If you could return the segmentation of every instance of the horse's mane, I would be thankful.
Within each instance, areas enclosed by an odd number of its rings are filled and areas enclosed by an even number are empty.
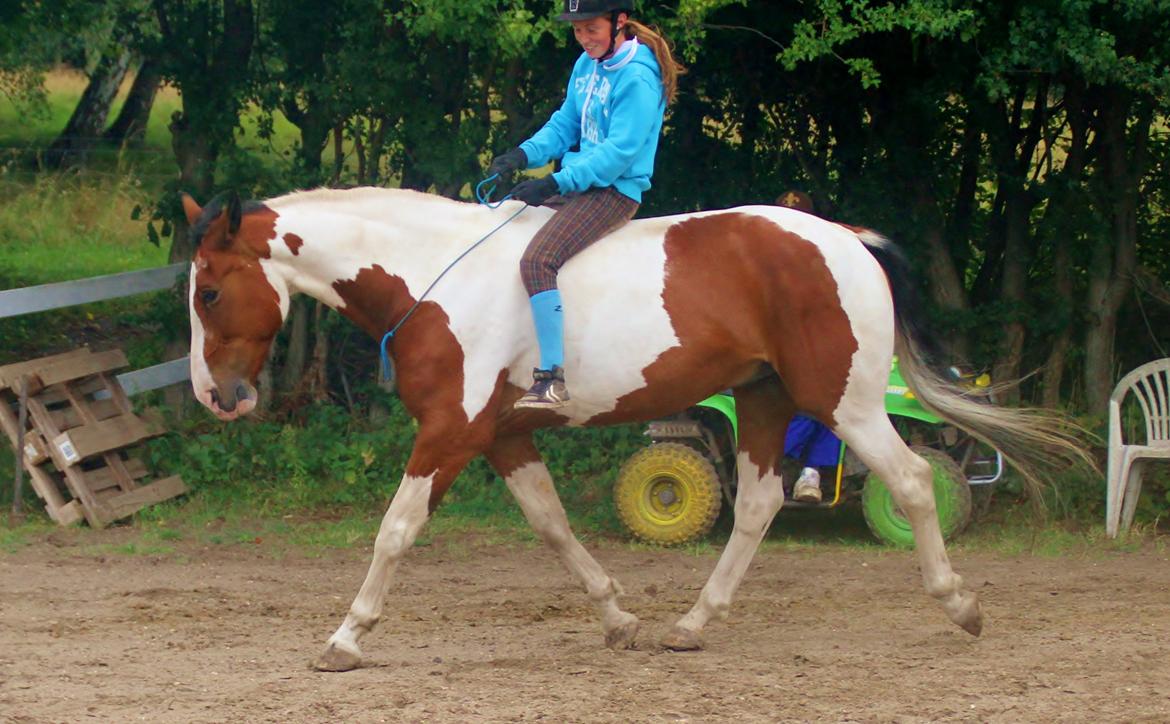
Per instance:
[[[409,197],[412,203],[454,204],[463,203],[441,196],[408,189],[373,187],[357,187],[346,189],[322,188],[295,191],[268,200],[264,203],[272,208],[294,204],[328,202],[333,201],[355,203],[384,201]]]

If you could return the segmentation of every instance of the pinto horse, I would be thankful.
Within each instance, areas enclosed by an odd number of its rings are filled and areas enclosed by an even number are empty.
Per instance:
[[[878,233],[833,223],[790,208],[754,206],[632,221],[572,258],[558,274],[564,303],[565,373],[573,401],[561,410],[514,410],[538,360],[538,349],[518,263],[528,241],[553,211],[530,207],[450,269],[420,302],[420,296],[467,246],[522,209],[517,201],[496,209],[406,190],[368,189],[302,191],[256,203],[218,198],[202,208],[188,195],[182,201],[197,247],[190,276],[191,376],[196,397],[216,415],[227,421],[251,411],[256,402],[255,381],[296,292],[305,293],[336,309],[378,340],[414,309],[389,343],[402,402],[418,422],[417,437],[402,479],[377,533],[371,565],[349,612],[314,665],[321,670],[349,670],[361,664],[359,641],[379,620],[393,571],[458,474],[475,457],[483,454],[512,492],[532,526],[577,577],[598,609],[606,645],[617,650],[633,645],[639,620],[618,605],[619,585],[577,541],[531,434],[539,427],[640,422],[677,412],[722,389],[733,388],[739,416],[738,485],[733,532],[698,600],[661,642],[673,650],[701,649],[704,626],[713,618],[723,618],[758,546],[784,499],[780,466],[785,427],[798,410],[825,422],[884,481],[913,528],[925,588],[958,626],[977,636],[983,627],[980,603],[951,567],[937,520],[930,465],[911,451],[890,424],[883,403],[892,356],[897,350],[902,371],[924,403],[949,421],[994,445],[1019,465],[1044,463],[1043,452],[1070,458],[1079,455],[1074,440],[1044,419],[971,401],[927,365],[912,323],[911,281],[895,247]]]

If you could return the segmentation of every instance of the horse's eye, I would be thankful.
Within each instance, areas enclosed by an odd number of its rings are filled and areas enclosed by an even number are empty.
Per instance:
[[[219,296],[219,291],[214,289],[205,289],[200,292],[200,298],[204,306],[210,306],[218,300]]]

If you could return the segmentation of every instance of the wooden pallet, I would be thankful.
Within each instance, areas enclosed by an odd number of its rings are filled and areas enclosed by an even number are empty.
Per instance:
[[[178,475],[146,483],[141,482],[147,473],[144,464],[128,455],[129,448],[164,431],[160,426],[135,415],[127,397],[111,371],[127,366],[127,361],[121,349],[97,353],[84,348],[67,353],[0,367],[0,425],[15,449],[23,436],[22,460],[38,496],[43,500],[50,518],[65,526],[85,518],[92,527],[102,527],[147,506],[182,494],[187,489]],[[22,392],[27,402],[27,420],[22,434],[18,412]]]

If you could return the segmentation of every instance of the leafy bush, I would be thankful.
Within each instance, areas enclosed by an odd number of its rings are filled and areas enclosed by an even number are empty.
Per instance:
[[[398,486],[411,451],[416,425],[396,397],[383,395],[373,415],[368,412],[351,413],[342,406],[320,403],[298,410],[296,422],[247,418],[225,425],[201,411],[173,423],[172,432],[147,444],[146,462],[160,475],[181,474],[190,489],[212,509],[276,516],[292,514],[382,511]],[[623,460],[644,443],[638,425],[603,428],[548,430],[536,437],[570,517],[581,530],[615,533],[620,530],[610,494],[617,470]],[[480,458],[467,467],[454,483],[441,506],[448,515],[521,521],[521,512],[494,471]]]

